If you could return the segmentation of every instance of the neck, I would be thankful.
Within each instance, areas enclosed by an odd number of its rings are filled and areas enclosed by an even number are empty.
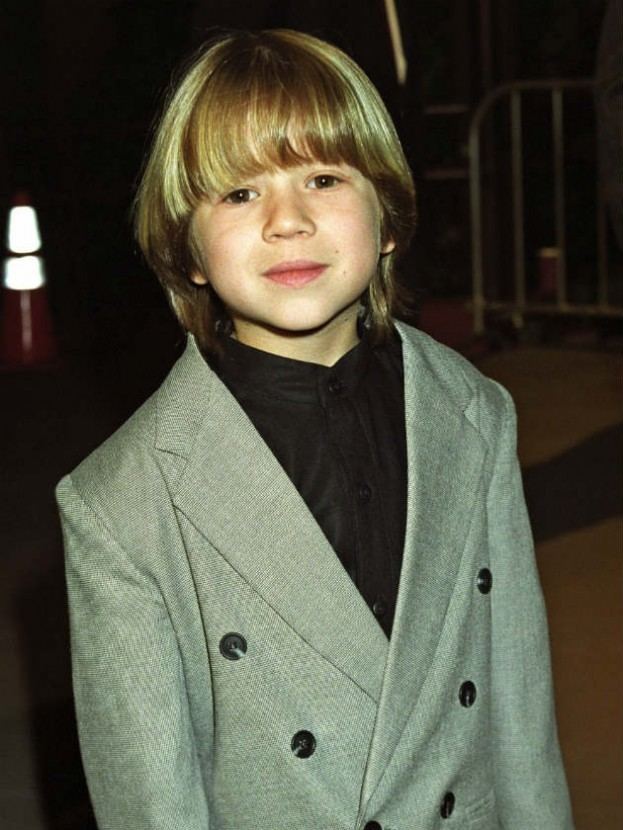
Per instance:
[[[323,327],[319,330],[292,332],[263,326],[247,325],[245,321],[237,320],[234,326],[234,336],[239,342],[270,353],[289,358],[331,367],[360,341],[357,332],[357,313],[351,316],[333,321],[332,325]]]

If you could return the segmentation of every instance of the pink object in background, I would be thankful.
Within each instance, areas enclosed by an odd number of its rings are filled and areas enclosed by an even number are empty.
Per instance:
[[[558,267],[560,253],[560,249],[555,247],[545,247],[538,250],[538,283],[536,291],[536,297],[540,300],[554,300],[557,295]]]
[[[0,320],[0,361],[3,368],[18,368],[53,363],[57,356],[57,350],[48,303],[46,287],[45,285],[33,290],[19,290],[2,288],[2,308]]]

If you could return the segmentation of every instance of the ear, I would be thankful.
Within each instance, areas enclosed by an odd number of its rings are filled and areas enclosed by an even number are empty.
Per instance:
[[[199,271],[197,270],[190,273],[190,279],[194,284],[199,285],[205,285],[208,283],[208,279]]]
[[[393,238],[389,238],[381,247],[381,255],[383,256],[391,253],[396,249],[396,244]]]

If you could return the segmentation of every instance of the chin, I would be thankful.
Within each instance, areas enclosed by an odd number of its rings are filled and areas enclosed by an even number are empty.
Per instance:
[[[318,309],[306,311],[301,310],[297,313],[280,315],[268,323],[275,331],[280,330],[294,334],[312,333],[329,327],[347,324],[352,321],[356,321],[358,310],[350,305],[344,308],[332,309]]]
[[[325,318],[319,319],[313,318],[302,321],[289,322],[281,326],[277,326],[273,329],[277,332],[281,331],[283,334],[295,336],[298,335],[302,336],[317,333],[327,329],[337,322],[334,318]]]

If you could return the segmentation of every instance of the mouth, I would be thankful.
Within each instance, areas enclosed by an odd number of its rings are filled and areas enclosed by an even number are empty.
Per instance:
[[[313,261],[303,260],[295,260],[280,263],[270,268],[261,274],[272,281],[283,285],[294,286],[302,286],[318,278],[327,268],[326,264]]]

